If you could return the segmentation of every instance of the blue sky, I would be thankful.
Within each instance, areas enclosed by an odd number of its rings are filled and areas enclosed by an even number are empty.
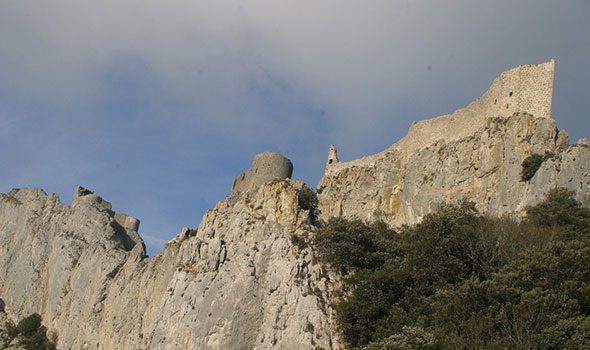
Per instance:
[[[590,107],[587,101],[590,89],[590,2],[586,0],[441,1],[319,0],[248,1],[62,0],[44,1],[3,0],[0,4],[0,193],[15,187],[40,187],[69,203],[76,184],[88,187],[113,203],[115,209],[141,218],[140,232],[152,254],[185,226],[196,227],[205,211],[228,194],[233,178],[246,169],[256,153],[268,150],[281,152],[294,162],[294,176],[315,187],[322,174],[328,145],[335,142],[343,161],[378,152],[402,137],[413,121],[445,114],[464,106],[483,93],[497,74],[522,63],[538,63],[554,58],[557,62],[553,112],[560,128],[569,130],[572,140],[590,136]]]

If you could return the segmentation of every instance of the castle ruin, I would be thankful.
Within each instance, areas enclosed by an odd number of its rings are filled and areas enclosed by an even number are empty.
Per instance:
[[[291,178],[293,171],[293,166],[290,160],[280,154],[273,152],[266,152],[256,155],[250,168],[245,172],[236,177],[232,186],[231,195],[250,192],[257,189],[262,185],[267,182],[274,179],[284,179]]]
[[[331,145],[325,171],[325,175],[337,173],[353,166],[363,166],[371,164],[382,157],[385,153],[398,152],[409,155],[438,141],[442,140],[446,142],[455,141],[473,134],[479,129],[484,126],[487,120],[494,117],[507,118],[517,113],[526,113],[538,118],[551,118],[555,61],[551,60],[545,63],[522,65],[501,73],[493,82],[484,94],[466,107],[449,114],[413,123],[406,136],[382,152],[348,162],[330,161],[336,153],[335,145]]]
[[[462,200],[470,200],[480,212],[495,216],[522,216],[526,208],[539,202],[550,189],[559,186],[575,191],[577,199],[584,203],[590,203],[589,155],[584,142],[580,141],[570,145],[567,131],[559,130],[551,113],[555,62],[552,60],[541,64],[520,66],[501,73],[482,96],[467,106],[450,114],[412,124],[406,136],[383,151],[376,154],[345,162],[337,162],[336,147],[330,145],[324,176],[318,185],[319,207],[324,219],[334,216],[340,216],[368,221],[382,220],[394,227],[416,223],[443,203],[455,203]],[[533,154],[552,154],[529,181],[522,181],[521,174],[523,161]]]

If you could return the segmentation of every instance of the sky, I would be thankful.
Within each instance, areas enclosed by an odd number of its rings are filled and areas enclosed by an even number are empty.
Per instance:
[[[590,68],[590,0],[509,0],[483,1],[463,0],[429,1],[411,0],[158,0],[1,0],[0,5],[0,193],[23,187],[40,187],[69,204],[76,185],[87,187],[114,204],[113,209],[141,219],[140,233],[152,255],[185,226],[196,227],[205,211],[229,194],[233,179],[248,168],[255,154],[265,151],[281,152],[294,163],[294,176],[315,187],[322,176],[329,143],[337,144],[340,159],[346,161],[383,150],[403,136],[412,122],[449,113],[478,98],[500,72],[522,64],[556,60],[553,112],[559,128],[568,130],[572,141],[590,135]]]

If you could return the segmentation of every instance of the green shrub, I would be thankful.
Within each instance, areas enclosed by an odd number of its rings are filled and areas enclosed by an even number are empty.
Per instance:
[[[368,225],[359,220],[351,221],[341,218],[332,218],[327,222],[322,224],[314,240],[314,245],[318,251],[320,260],[337,269],[343,274],[347,274],[352,269],[375,268],[383,265],[388,250],[389,238],[395,236],[395,232],[387,228],[386,224],[379,222]]]
[[[19,343],[25,350],[55,350],[55,344],[47,338],[47,329],[40,324],[42,320],[40,314],[34,313],[24,318],[18,322],[16,326],[10,322],[6,322],[5,326],[6,332],[6,337],[3,341],[3,346],[7,347],[15,338],[19,337]]]
[[[298,191],[298,203],[299,207],[305,210],[308,210],[311,223],[315,225],[318,224],[319,215],[318,202],[317,194],[311,189],[307,185],[303,184],[303,185]]]
[[[418,327],[403,327],[402,332],[399,334],[392,335],[380,341],[371,343],[359,350],[435,350],[439,349],[438,342],[433,334],[429,333]]]
[[[526,182],[533,178],[537,171],[545,160],[554,156],[551,152],[547,152],[543,155],[535,153],[527,157],[522,163],[521,180]]]
[[[55,345],[47,339],[46,331],[47,333],[46,327],[42,326],[34,334],[27,338],[26,343],[25,341],[24,348],[27,350],[55,350]]]
[[[367,349],[561,349],[590,348],[590,219],[590,209],[582,207],[573,197],[573,191],[556,189],[548,193],[546,200],[536,206],[527,209],[527,219],[520,223],[507,219],[488,218],[478,213],[472,203],[464,202],[457,205],[443,205],[417,225],[403,227],[398,234],[380,223],[370,225],[338,218],[321,225],[312,243],[322,262],[342,273],[342,298],[334,303],[336,322],[346,346]]]
[[[306,238],[301,235],[297,234],[292,234],[290,238],[291,243],[295,246],[302,250],[308,247],[309,245]]]
[[[11,321],[6,321],[4,327],[5,325],[5,328],[6,338],[2,340],[4,340],[4,347],[7,347],[10,342],[17,336],[18,336],[18,331],[14,325]]]
[[[590,228],[590,209],[582,206],[574,197],[575,192],[564,188],[556,188],[549,191],[544,201],[533,207],[527,208],[527,220],[535,226],[561,229],[561,233],[568,236],[568,238],[586,239]]]
[[[585,331],[572,329],[570,319],[588,318],[588,296],[586,291],[590,288],[590,247],[582,242],[574,241],[566,242],[554,241],[539,249],[525,251],[521,256],[505,266],[490,281],[482,281],[476,278],[472,278],[455,285],[449,285],[438,290],[424,302],[429,305],[428,322],[428,329],[442,341],[443,348],[530,349],[561,349],[573,339],[575,332],[577,340]],[[590,348],[590,339],[576,341],[585,343],[579,348]]]
[[[18,322],[16,327],[19,333],[26,336],[31,335],[37,331],[41,325],[41,317],[38,313],[34,313],[26,317]]]

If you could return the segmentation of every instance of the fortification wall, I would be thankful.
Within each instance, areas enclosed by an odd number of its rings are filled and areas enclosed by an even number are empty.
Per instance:
[[[344,169],[354,166],[369,166],[393,150],[409,155],[440,140],[453,141],[472,135],[483,126],[489,118],[498,117],[508,117],[516,113],[528,113],[537,118],[551,118],[554,71],[555,62],[552,60],[541,64],[533,65],[522,65],[502,73],[496,78],[484,94],[465,108],[457,110],[454,113],[414,123],[410,128],[406,136],[383,152],[348,162],[333,163],[326,166],[326,174],[338,173]]]
[[[289,159],[277,153],[271,152],[265,152],[255,156],[251,168],[237,177],[234,181],[232,188],[231,194],[245,193],[258,188],[265,183],[274,179],[280,179],[291,178],[293,170],[293,165]]]
[[[412,152],[430,145],[439,140],[453,141],[471,135],[483,126],[488,118],[495,117],[508,117],[516,113],[527,113],[539,118],[551,118],[551,112],[554,70],[554,60],[545,63],[536,65],[523,65],[504,72],[494,80],[489,89],[479,98],[465,108],[458,110],[451,114],[415,123],[411,126],[406,136],[392,147],[408,152]]]

